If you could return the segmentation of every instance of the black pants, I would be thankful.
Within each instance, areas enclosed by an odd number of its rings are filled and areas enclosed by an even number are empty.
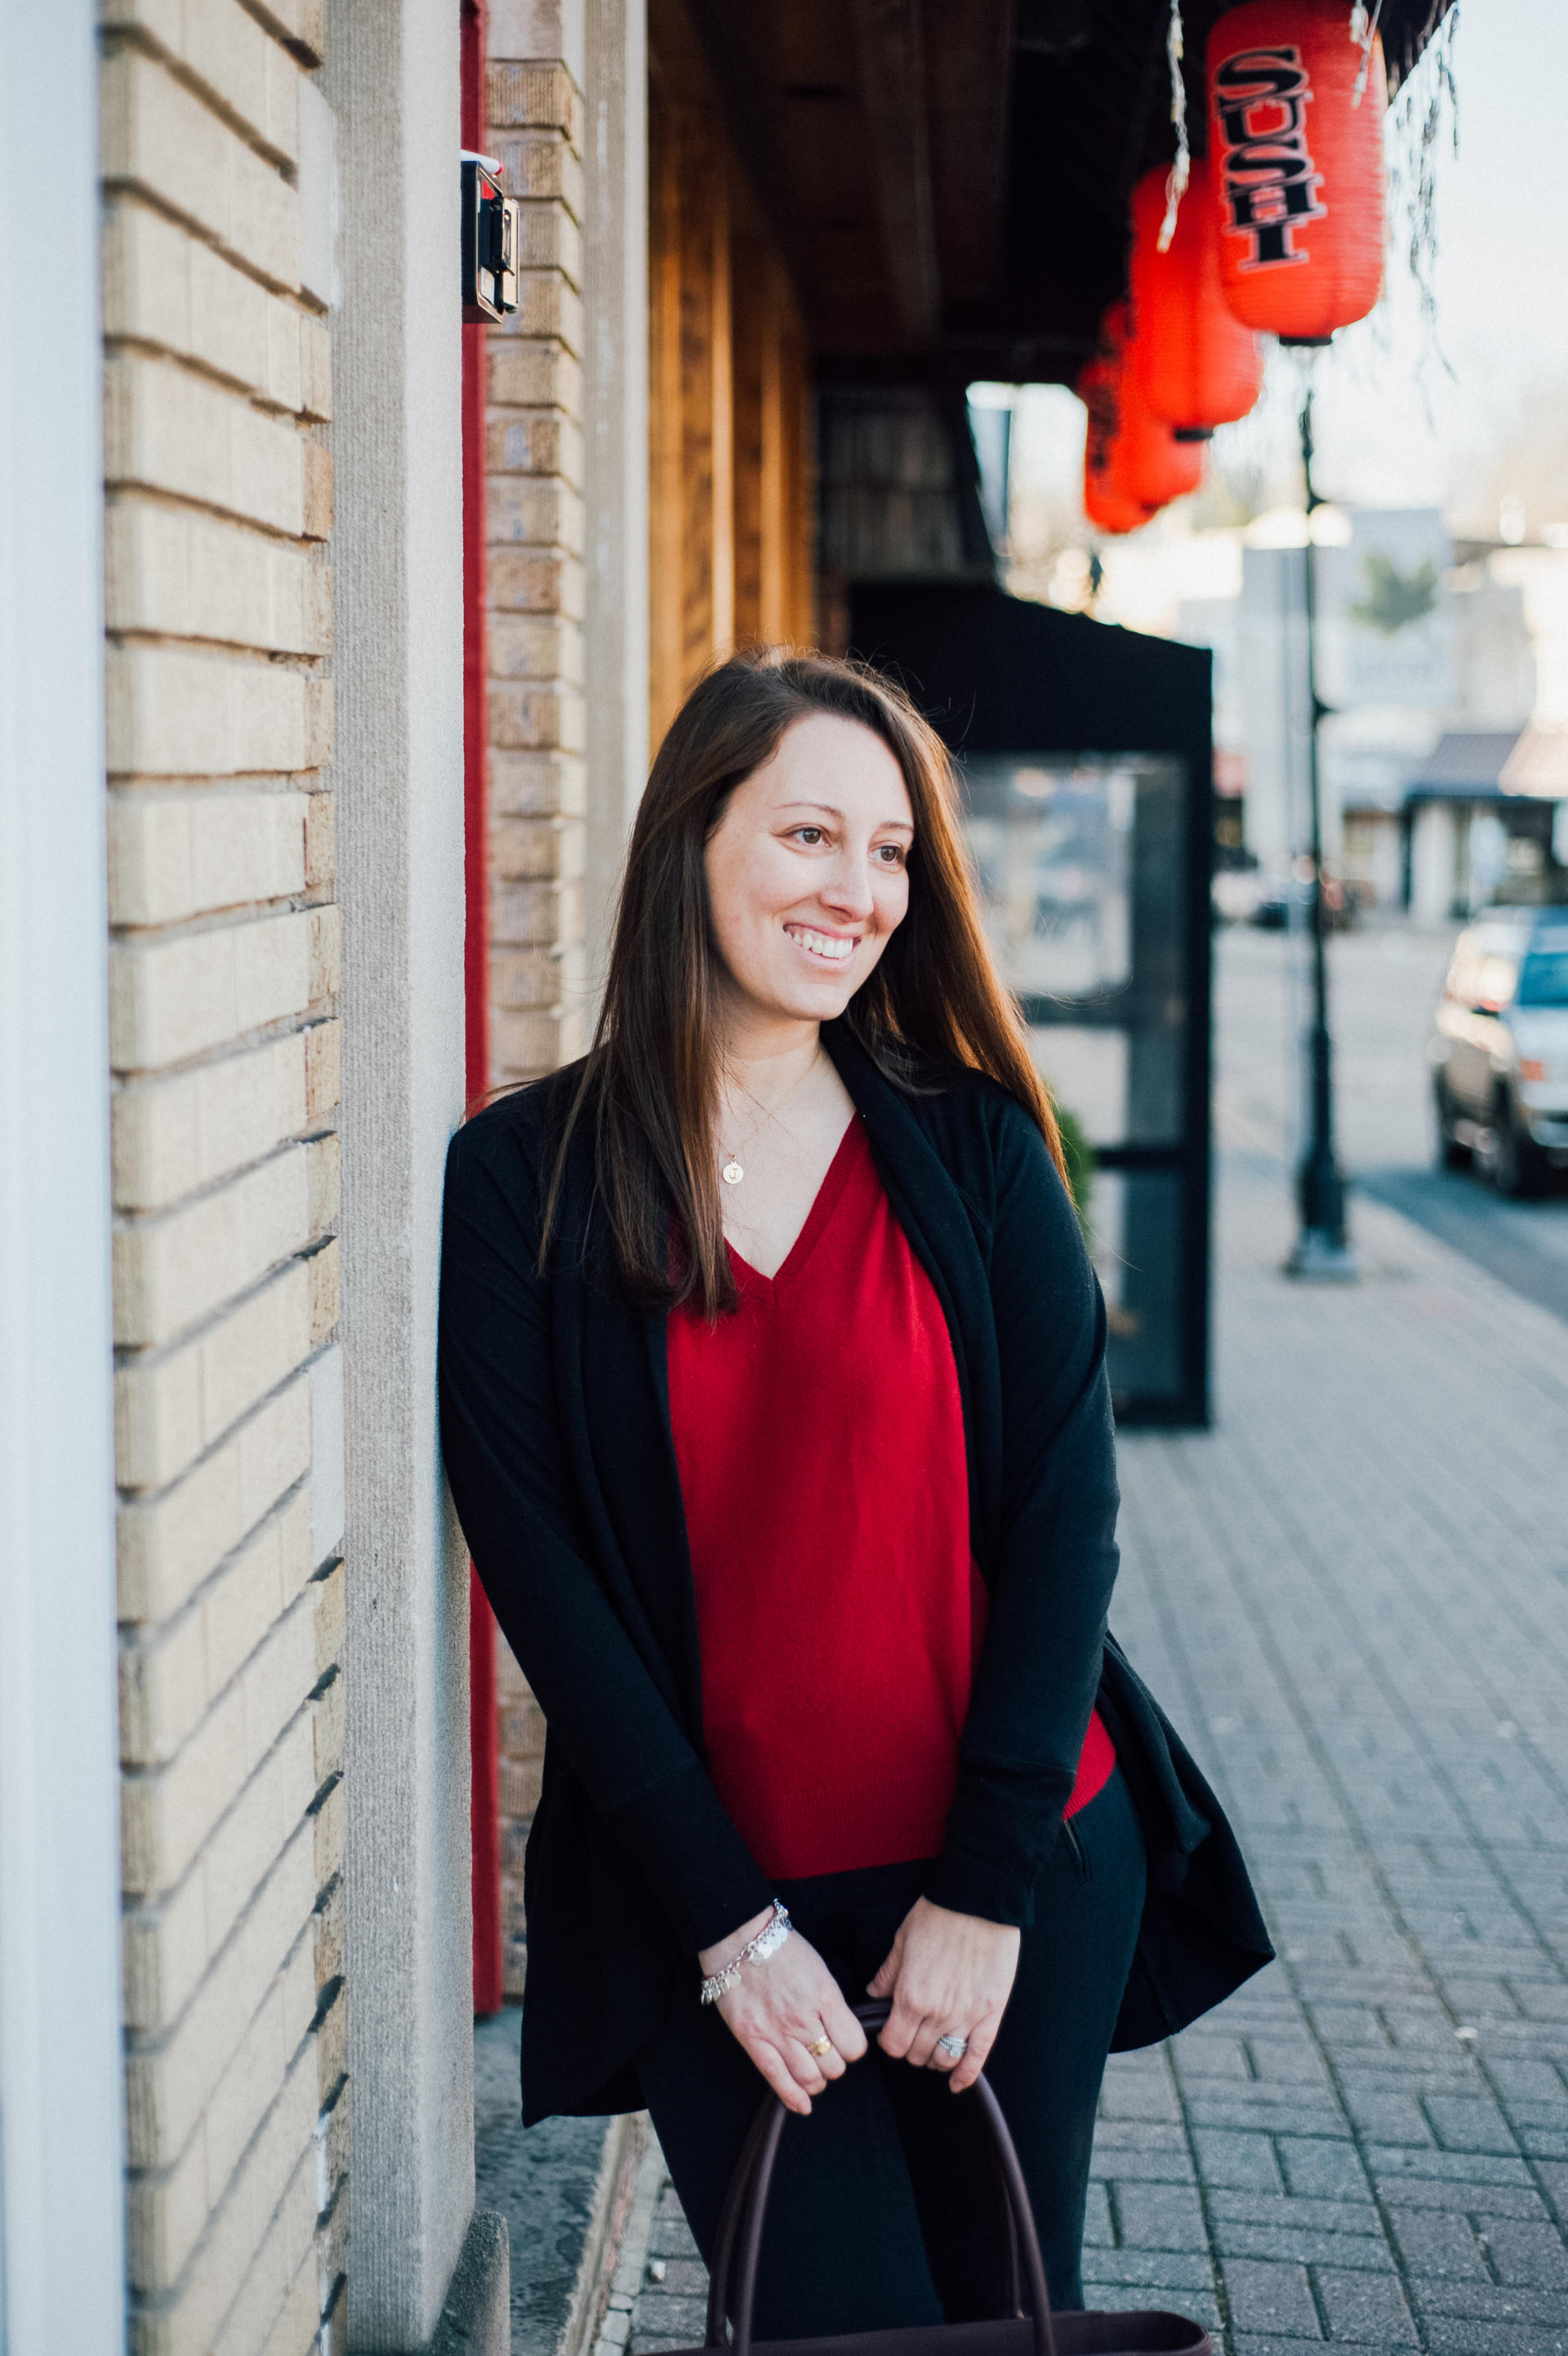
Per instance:
[[[884,2058],[874,2041],[869,2054],[814,2100],[811,2118],[787,2121],[773,2184],[760,2265],[756,2327],[760,2338],[802,2337],[998,2315],[1003,2311],[1006,2254],[993,2166],[977,2106],[951,2094],[942,2074]],[[1016,1982],[986,2069],[1019,2150],[1056,2307],[1081,2308],[1081,2243],[1095,2111],[1109,2044],[1133,1952],[1145,1885],[1144,1847],[1132,1802],[1119,1771],[1056,1845],[1038,1888],[1035,1925],[1023,1933]],[[698,2006],[694,1990],[638,2061],[642,2091],[693,2234],[710,2263],[729,2176],[766,2084],[714,2008]],[[852,2002],[859,2001],[919,1890],[924,1869],[918,1862],[779,1883],[778,1891]]]

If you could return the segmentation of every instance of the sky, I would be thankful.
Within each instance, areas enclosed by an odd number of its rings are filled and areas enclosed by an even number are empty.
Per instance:
[[[1563,101],[1568,94],[1568,8],[1563,0],[1461,0],[1450,53],[1457,96],[1458,154],[1452,151],[1452,111],[1445,109],[1436,158],[1435,330],[1424,327],[1407,261],[1396,251],[1391,257],[1384,301],[1371,319],[1348,331],[1320,363],[1319,441],[1325,489],[1357,503],[1425,504],[1438,497],[1450,504],[1476,495],[1475,478],[1532,392],[1560,385],[1568,410],[1568,183],[1562,172]],[[1390,116],[1395,153],[1409,152],[1432,79],[1423,67]]]
[[[1260,503],[1299,497],[1295,426],[1305,368],[1313,371],[1320,489],[1346,504],[1444,507],[1461,529],[1495,529],[1498,460],[1533,403],[1534,436],[1554,434],[1553,390],[1562,392],[1564,477],[1568,477],[1568,177],[1563,164],[1568,80],[1568,0],[1461,0],[1448,48],[1457,91],[1458,155],[1453,149],[1454,111],[1444,101],[1434,154],[1436,248],[1431,269],[1437,316],[1425,321],[1407,260],[1396,241],[1380,308],[1315,358],[1275,352],[1264,397],[1251,417],[1216,438],[1215,458],[1266,491]],[[1015,493],[1066,486],[1081,462],[1082,410],[1058,388],[1026,392],[1014,420]],[[1416,147],[1434,78],[1427,59],[1390,112],[1390,138],[1397,177]]]

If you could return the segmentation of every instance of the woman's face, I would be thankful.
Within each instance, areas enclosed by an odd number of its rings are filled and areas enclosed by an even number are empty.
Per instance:
[[[870,974],[908,907],[908,858],[914,832],[910,802],[898,764],[882,740],[856,722],[814,712],[789,726],[771,758],[736,787],[705,851],[705,866],[714,936],[738,1014],[818,1023],[839,1015]]]

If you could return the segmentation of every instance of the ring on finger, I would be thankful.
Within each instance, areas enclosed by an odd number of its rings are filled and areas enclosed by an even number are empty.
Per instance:
[[[832,2038],[825,2034],[817,2040],[806,2045],[805,2049],[807,2052],[815,2058],[822,2058],[833,2050]]]
[[[956,2061],[961,2059],[967,2051],[970,2041],[969,2037],[946,2034],[937,2040],[936,2051]]]

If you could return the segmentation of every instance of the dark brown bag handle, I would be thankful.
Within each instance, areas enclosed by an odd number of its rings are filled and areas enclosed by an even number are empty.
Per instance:
[[[721,2215],[709,2293],[706,2345],[715,2348],[727,2346],[725,2325],[735,2290],[735,2254],[759,2152],[774,2114],[766,2094],[757,2110],[736,2161]],[[1021,2285],[1018,2230],[1005,2172],[993,2140],[988,2146],[1006,2234],[1007,2254],[1007,2315],[1020,2318],[1025,2315]],[[854,2008],[874,2028],[888,2016],[890,2006],[885,2002]]]
[[[756,2287],[768,2197],[787,2111],[778,2096],[765,2096],[753,2120],[736,2166],[721,2218],[710,2282],[705,2346],[711,2349],[731,2348],[732,2356],[750,2356]],[[1020,2314],[1019,2255],[1026,2274],[1034,2328],[1035,2356],[1056,2356],[1046,2276],[1026,2183],[1013,2140],[994,2094],[982,2072],[972,2086],[988,2129],[1007,2231],[1012,2312]],[[857,2018],[869,2031],[881,2028],[891,2015],[892,2004],[886,1999],[853,2007]],[[734,2305],[734,2342],[725,2340],[726,2307]]]

